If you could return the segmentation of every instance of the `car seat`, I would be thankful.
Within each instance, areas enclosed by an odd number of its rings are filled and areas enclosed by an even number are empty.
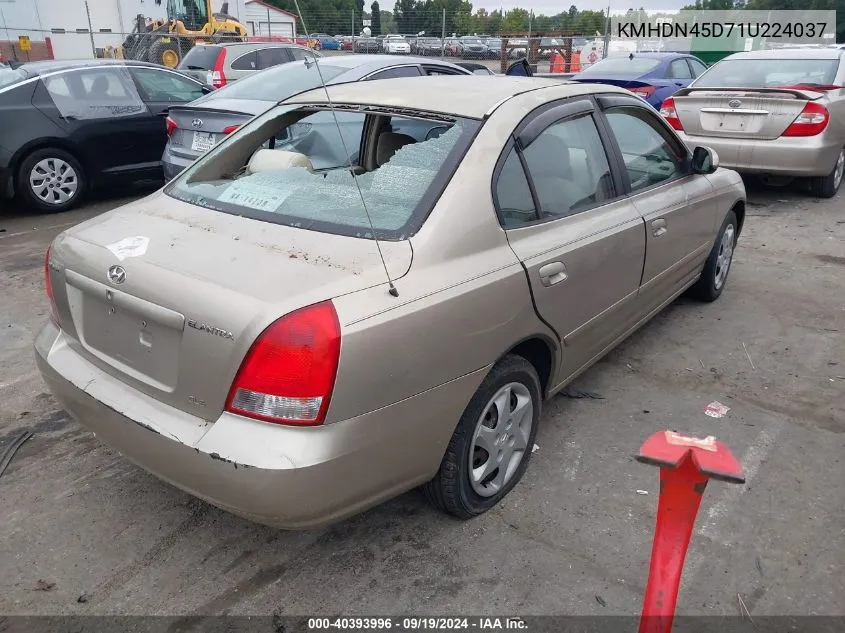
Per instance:
[[[583,186],[574,180],[569,148],[563,140],[551,133],[547,132],[537,137],[524,151],[543,215],[567,216],[574,205],[595,192],[587,192]]]
[[[414,138],[408,135],[392,132],[382,132],[378,138],[376,148],[376,166],[380,167],[389,161],[398,150],[406,145],[417,142]]]
[[[92,99],[103,101],[107,101],[112,98],[109,92],[109,83],[108,78],[104,75],[97,75],[88,91],[88,97]]]
[[[278,171],[294,167],[306,168],[310,172],[314,170],[311,162],[308,157],[300,153],[280,150],[262,149],[258,149],[252,156],[247,165],[246,174],[252,174],[269,171]]]

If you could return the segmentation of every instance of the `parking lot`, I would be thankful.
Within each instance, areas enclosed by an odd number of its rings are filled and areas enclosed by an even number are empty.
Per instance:
[[[415,491],[334,527],[308,532],[284,532],[252,524],[194,499],[135,467],[63,414],[35,371],[31,343],[49,310],[43,287],[43,255],[50,240],[66,227],[90,218],[146,192],[107,192],[73,212],[42,216],[7,206],[0,217],[0,451],[25,429],[33,432],[0,479],[0,612],[7,614],[401,614],[405,613],[638,614],[645,583],[658,489],[657,471],[633,461],[640,443],[654,431],[666,428],[723,439],[743,462],[748,480],[744,487],[712,482],[704,496],[679,601],[679,614],[738,615],[738,593],[752,615],[842,614],[845,589],[845,283],[845,214],[842,196],[820,201],[795,188],[765,189],[749,183],[748,215],[726,291],[720,300],[707,306],[682,298],[578,380],[576,388],[603,398],[558,396],[546,406],[533,461],[524,479],[499,507],[465,524],[435,513]],[[724,418],[710,418],[702,411],[713,400],[731,407]]]

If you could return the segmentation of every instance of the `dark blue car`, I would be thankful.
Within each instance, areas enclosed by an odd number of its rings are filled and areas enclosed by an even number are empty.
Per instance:
[[[626,55],[612,56],[599,61],[570,78],[578,82],[609,84],[625,88],[637,94],[659,111],[664,99],[689,84],[706,70],[707,66],[700,60],[692,55],[680,53],[633,53]]]

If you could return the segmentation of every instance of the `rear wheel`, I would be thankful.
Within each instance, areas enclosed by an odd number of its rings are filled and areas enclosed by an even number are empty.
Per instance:
[[[441,510],[461,519],[468,519],[481,514],[493,507],[518,483],[527,468],[537,431],[541,408],[541,388],[537,372],[529,362],[520,356],[510,355],[498,362],[479,387],[462,416],[450,441],[437,475],[422,488],[430,502]]]
[[[831,173],[826,176],[811,178],[809,182],[810,190],[813,195],[823,198],[830,198],[836,195],[841,184],[845,170],[845,149],[841,149]]]
[[[168,42],[162,38],[156,41],[150,46],[147,58],[148,62],[159,64],[169,68],[176,68],[180,61],[180,56],[179,45],[175,40],[170,37]]]
[[[15,185],[16,193],[26,205],[42,212],[55,213],[69,210],[78,204],[86,188],[86,179],[81,165],[70,153],[57,148],[38,149],[25,158],[20,165]]]
[[[708,302],[714,301],[721,295],[727,280],[738,235],[738,226],[736,214],[732,209],[724,222],[718,237],[706,261],[700,278],[690,289],[691,294],[697,299]]]

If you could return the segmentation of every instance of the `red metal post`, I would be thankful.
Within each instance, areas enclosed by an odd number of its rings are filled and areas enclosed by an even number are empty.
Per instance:
[[[683,566],[699,506],[708,481],[711,477],[732,483],[745,483],[742,467],[727,448],[712,436],[704,439],[679,435],[671,431],[657,432],[643,444],[637,457],[638,461],[660,467],[660,491],[655,531],[648,579],[639,629],[639,633],[670,633],[672,626]]]

